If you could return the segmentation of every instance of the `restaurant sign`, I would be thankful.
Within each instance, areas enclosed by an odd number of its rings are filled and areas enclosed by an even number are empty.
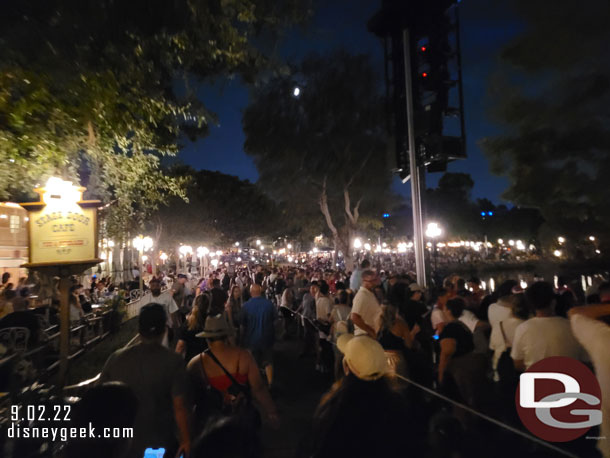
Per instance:
[[[20,204],[29,212],[29,262],[26,267],[68,264],[93,263],[99,262],[98,255],[97,212],[100,201],[82,201],[82,194],[85,188],[73,186],[71,182],[64,181],[58,178],[50,178],[45,187],[34,190],[40,195],[40,202]]]

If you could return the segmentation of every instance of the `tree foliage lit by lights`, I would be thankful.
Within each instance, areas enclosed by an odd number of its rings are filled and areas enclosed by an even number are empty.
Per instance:
[[[260,175],[260,182],[276,199],[290,203],[286,210],[293,213],[296,220],[310,218],[317,220],[319,230],[326,229],[331,235],[335,248],[346,254],[346,267],[351,270],[350,242],[355,231],[364,224],[377,222],[380,227],[380,201],[388,196],[391,177],[384,128],[384,107],[376,75],[367,56],[337,52],[326,56],[313,55],[307,58],[289,75],[277,77],[259,89],[243,117],[243,124],[246,135],[245,150],[254,160]],[[297,96],[294,91],[295,86],[301,88]]]
[[[2,2],[0,9],[0,199],[15,198],[55,174],[89,186],[89,197],[100,197],[106,202],[115,202],[107,209],[108,235],[122,235],[126,231],[140,227],[154,209],[170,196],[184,196],[184,183],[179,179],[165,175],[160,168],[161,157],[178,153],[180,138],[194,139],[205,134],[214,116],[196,96],[197,85],[210,79],[236,74],[248,81],[269,64],[265,51],[286,25],[306,19],[309,0],[289,0],[278,3],[265,0],[230,0],[221,2],[204,0],[161,0],[97,1],[51,0],[42,2]]]
[[[608,58],[610,3],[606,0],[592,0],[585,2],[573,0],[559,0],[551,3],[515,0],[513,5],[525,24],[524,31],[504,48],[501,55],[501,67],[491,86],[496,119],[504,125],[504,132],[483,142],[494,172],[509,177],[511,185],[503,197],[516,204],[540,208],[548,224],[561,232],[583,235],[588,231],[610,227],[610,213],[608,209],[608,178],[610,171],[610,62]]]

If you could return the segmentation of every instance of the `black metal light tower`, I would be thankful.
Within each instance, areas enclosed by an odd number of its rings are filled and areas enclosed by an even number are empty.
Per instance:
[[[389,118],[389,129],[394,138],[397,171],[403,182],[411,179],[415,255],[417,280],[422,285],[426,284],[424,252],[423,222],[421,204],[420,173],[424,176],[426,168],[429,172],[446,171],[446,163],[452,160],[465,157],[465,141],[459,31],[456,0],[383,0],[381,9],[368,23],[369,30],[383,39],[385,52],[385,69]],[[450,118],[458,119],[453,127]]]

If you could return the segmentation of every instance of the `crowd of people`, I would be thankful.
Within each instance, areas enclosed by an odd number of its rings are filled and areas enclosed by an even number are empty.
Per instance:
[[[491,293],[482,289],[480,280],[451,275],[431,291],[420,286],[409,272],[379,271],[365,258],[353,272],[293,267],[217,270],[197,279],[180,273],[165,294],[160,294],[165,278],[152,277],[149,285],[154,299],[139,314],[139,343],[113,353],[106,363],[97,386],[80,402],[94,403],[101,411],[117,405],[110,397],[130,400],[120,406],[122,424],[132,424],[135,434],[133,441],[108,442],[90,454],[107,456],[109,446],[113,456],[142,456],[146,448],[164,448],[167,456],[231,456],[262,457],[259,429],[265,420],[275,427],[281,422],[274,400],[275,391],[273,355],[276,339],[300,339],[303,350],[295,364],[309,364],[309,357],[315,360],[315,370],[332,385],[320,401],[305,439],[298,447],[299,457],[375,456],[408,456],[403,438],[411,434],[413,451],[427,438],[427,427],[406,412],[417,411],[419,401],[413,394],[411,383],[430,388],[461,404],[514,425],[514,396],[519,373],[549,356],[567,356],[593,365],[605,395],[610,368],[603,351],[610,340],[610,330],[599,318],[610,314],[610,283],[602,282],[584,301],[561,280],[559,290],[547,281],[537,281],[523,290],[516,280],[507,280]],[[68,448],[75,457],[92,448],[90,441],[74,441]],[[473,426],[455,410],[454,414],[461,428]],[[610,451],[601,440],[600,449],[606,457]],[[606,421],[599,436],[610,434]]]
[[[34,273],[29,276],[20,277],[14,284],[10,273],[4,272],[0,286],[0,357],[12,355],[25,349],[29,351],[48,344],[51,337],[55,335],[60,323],[60,299],[59,278],[55,278],[47,285]],[[109,277],[92,276],[71,276],[68,293],[69,316],[70,326],[75,328],[95,317],[95,312],[103,313],[111,309],[117,312],[118,316],[114,325],[105,323],[111,332],[118,331],[126,305],[131,299],[130,292],[139,288],[139,279],[127,282],[115,282]],[[0,388],[6,388],[7,376],[0,380]],[[11,369],[4,366],[2,375]],[[11,330],[18,330],[20,334],[12,334]],[[56,346],[48,345],[52,352]],[[24,383],[32,380],[20,380]],[[34,377],[35,371],[29,374]],[[44,370],[42,366],[36,369]]]
[[[19,278],[17,284],[13,283],[10,273],[6,272],[2,274],[0,289],[0,319],[16,311],[26,311],[29,305],[28,299],[30,295],[30,285],[27,284],[27,278],[23,277]]]

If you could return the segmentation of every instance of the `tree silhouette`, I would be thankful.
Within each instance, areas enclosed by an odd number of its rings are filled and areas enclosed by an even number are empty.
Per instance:
[[[314,55],[307,58],[291,73],[274,78],[258,90],[242,118],[246,136],[245,151],[254,158],[260,177],[259,184],[277,200],[288,202],[296,217],[316,218],[321,231],[325,225],[334,243],[335,252],[341,251],[346,259],[346,267],[351,268],[351,239],[362,224],[381,217],[381,204],[388,195],[391,176],[384,133],[383,101],[379,91],[378,79],[366,55],[352,55],[339,51],[327,56]]]

